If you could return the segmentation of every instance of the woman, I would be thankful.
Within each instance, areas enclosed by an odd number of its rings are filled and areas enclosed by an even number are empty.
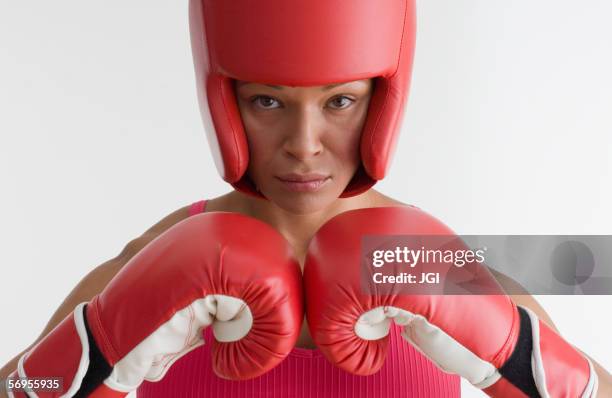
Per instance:
[[[192,0],[191,5],[192,40],[202,110],[219,172],[236,189],[225,195],[184,207],[166,217],[138,238],[128,244],[120,255],[97,268],[77,286],[55,315],[41,336],[45,335],[79,303],[90,300],[137,253],[152,240],[177,223],[200,212],[224,211],[246,215],[272,225],[290,243],[302,267],[311,239],[318,229],[334,216],[353,209],[405,205],[370,188],[376,181],[384,177],[398,132],[408,87],[414,42],[414,2],[356,0],[346,9],[339,3],[311,1],[287,6],[286,2],[208,1]],[[319,354],[304,322],[296,347],[285,361],[268,373],[250,381],[234,382],[218,379],[211,370],[208,344],[192,352],[174,365],[160,382],[142,384],[138,396],[179,396],[183,397],[230,396],[459,396],[459,377],[445,374],[408,344],[403,343],[396,328],[391,334],[392,346],[385,366],[375,375],[364,377],[352,376],[335,368]],[[515,302],[529,308],[550,325],[554,327],[544,310],[530,296],[515,296]],[[601,397],[609,389],[609,375],[598,366]],[[2,377],[12,371],[17,363],[15,359],[3,369]]]
[[[346,199],[338,199],[359,167],[358,147],[373,88],[373,79],[363,79],[329,88],[325,86],[303,87],[271,87],[264,84],[236,81],[236,96],[249,144],[249,177],[266,200],[236,190],[226,195],[203,202],[196,202],[191,207],[190,214],[213,211],[237,212],[266,222],[279,231],[292,246],[301,266],[303,267],[309,241],[320,226],[334,216],[351,209],[388,206],[400,206],[404,204],[371,189]],[[460,396],[460,386],[458,377],[443,373],[411,346],[402,342],[398,329],[392,329],[392,344],[386,364],[380,372],[368,377],[353,376],[335,367],[326,360],[312,340],[305,320],[296,347],[285,361],[271,371],[258,378],[239,382],[223,380],[215,376],[210,365],[211,348],[206,344],[174,365],[160,382],[143,384],[137,394],[142,397],[183,396],[205,397],[260,396],[273,397],[290,396],[383,396],[387,397],[404,396]],[[406,379],[406,384],[393,384],[392,379]],[[205,332],[206,341],[212,339],[210,332]],[[264,391],[261,395],[253,394],[252,391]]]

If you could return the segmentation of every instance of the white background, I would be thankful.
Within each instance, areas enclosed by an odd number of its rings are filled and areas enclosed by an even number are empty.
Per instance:
[[[18,1],[0,0],[0,308],[2,312],[1,364],[33,342],[69,291],[94,267],[116,255],[125,245],[171,211],[200,199],[213,197],[229,191],[214,170],[198,112],[188,32],[186,1]],[[612,234],[612,54],[611,2],[600,0],[490,1],[420,0],[418,41],[412,90],[405,125],[389,177],[376,187],[388,195],[420,206],[462,234]],[[610,340],[612,297],[547,297],[538,297],[565,337],[612,370],[612,344]],[[481,396],[470,387],[464,386],[465,396]]]

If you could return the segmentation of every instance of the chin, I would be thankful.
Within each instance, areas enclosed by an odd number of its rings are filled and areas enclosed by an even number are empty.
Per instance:
[[[304,193],[288,192],[284,190],[274,190],[268,194],[264,192],[264,196],[278,207],[291,214],[304,215],[318,212],[326,209],[333,204],[339,197],[342,191],[338,191],[334,189],[328,189],[321,192],[311,193]]]
[[[304,215],[318,212],[324,210],[332,204],[335,198],[330,198],[329,195],[319,194],[296,194],[292,195],[278,195],[278,197],[270,197],[269,199],[276,205],[289,213],[300,215]]]

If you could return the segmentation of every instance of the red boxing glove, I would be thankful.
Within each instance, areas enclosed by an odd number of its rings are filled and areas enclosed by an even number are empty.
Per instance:
[[[516,306],[497,284],[484,266],[480,265],[479,278],[491,278],[489,285],[498,286],[495,294],[465,295],[400,294],[391,290],[382,294],[368,294],[361,282],[362,256],[360,246],[365,235],[455,235],[451,230],[435,218],[414,207],[386,207],[354,210],[338,215],[321,227],[311,242],[304,269],[307,320],[313,339],[327,358],[342,369],[355,374],[366,375],[377,372],[386,358],[390,320],[403,327],[402,336],[444,371],[462,376],[489,395],[497,397],[537,396],[548,397],[594,397],[597,390],[597,376],[589,360],[542,322],[530,310]]]
[[[11,377],[63,377],[63,391],[35,391],[38,397],[70,397],[74,396],[121,397],[134,390],[145,380],[159,381],[174,362],[203,343],[202,330],[211,325],[217,341],[213,342],[213,368],[220,377],[241,380],[259,376],[280,363],[293,348],[298,338],[303,317],[303,300],[300,268],[284,238],[266,223],[238,214],[217,212],[193,216],[177,224],[155,239],[128,262],[103,291],[88,303],[82,303],[51,332],[20,359],[17,373]],[[27,396],[20,392],[15,392],[14,396]]]

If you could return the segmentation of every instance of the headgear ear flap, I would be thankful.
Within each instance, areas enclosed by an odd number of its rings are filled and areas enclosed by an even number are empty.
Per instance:
[[[190,0],[190,26],[199,101],[204,123],[216,166],[223,179],[240,191],[261,197],[246,174],[249,158],[247,141],[231,81],[240,80],[268,84],[298,86],[326,85],[376,77],[375,85],[363,131],[360,146],[362,165],[340,197],[348,197],[364,192],[385,176],[395,148],[409,88],[414,54],[416,23],[415,0],[261,0]]]

